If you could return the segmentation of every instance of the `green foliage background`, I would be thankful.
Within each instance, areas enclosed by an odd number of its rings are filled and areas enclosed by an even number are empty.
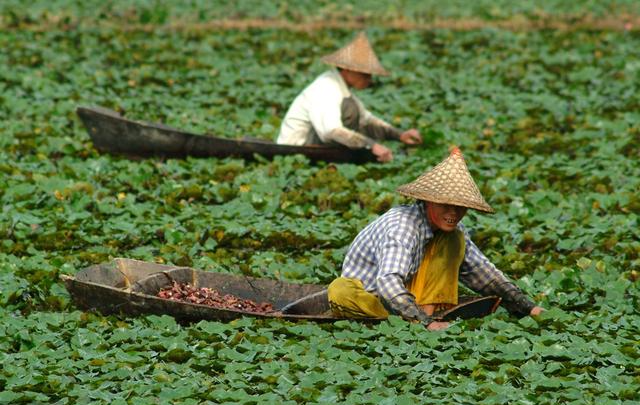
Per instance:
[[[577,16],[609,17],[638,11],[635,1],[519,2],[404,2],[394,6],[370,0],[361,8],[317,0],[296,3],[240,2],[32,2],[27,7],[11,0],[0,3],[0,342],[0,403],[389,403],[521,403],[630,404],[640,402],[639,302],[640,122],[640,36],[633,25],[621,30],[509,31],[490,27],[493,20],[535,19],[548,14],[568,22]],[[326,283],[336,277],[347,245],[369,221],[402,201],[393,190],[441,160],[450,144],[460,145],[485,196],[498,212],[492,216],[470,215],[464,220],[487,255],[541,305],[551,309],[539,318],[512,319],[503,310],[482,321],[460,322],[442,333],[432,333],[396,318],[373,327],[347,321],[326,325],[245,319],[228,324],[207,322],[181,327],[170,317],[115,318],[77,312],[57,277],[119,256],[292,281]],[[302,156],[248,162],[232,159],[132,160],[97,154],[74,112],[78,105],[100,105],[126,112],[128,117],[161,122],[190,131],[233,137],[249,135],[273,139],[289,103],[301,89],[325,68],[317,59],[352,38],[351,30],[293,31],[272,28],[241,30],[188,27],[217,18],[279,18],[305,22],[324,16],[372,23],[368,32],[384,64],[393,71],[374,88],[359,94],[371,110],[402,127],[417,127],[427,138],[423,148],[405,150],[393,144],[398,158],[389,165],[312,165]],[[476,18],[488,22],[486,28],[469,31],[437,30],[406,31],[384,27],[387,17],[427,22],[439,18]]]

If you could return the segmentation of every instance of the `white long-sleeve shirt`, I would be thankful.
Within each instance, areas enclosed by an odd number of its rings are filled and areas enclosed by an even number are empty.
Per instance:
[[[361,125],[373,121],[380,125],[392,126],[377,118],[365,108],[360,100],[352,94],[342,77],[336,69],[331,69],[318,77],[298,95],[290,107],[283,120],[277,140],[277,144],[300,145],[308,145],[319,141],[325,143],[333,141],[343,143],[351,147],[363,147],[375,142],[365,136],[356,133],[344,127],[341,117],[341,109],[343,98],[352,97],[358,106]],[[349,142],[342,142],[335,134],[351,134]],[[337,129],[343,129],[343,131],[334,131]]]

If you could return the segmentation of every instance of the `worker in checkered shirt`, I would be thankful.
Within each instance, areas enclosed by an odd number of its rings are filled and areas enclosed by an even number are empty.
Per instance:
[[[408,320],[420,321],[431,330],[445,329],[450,323],[434,321],[433,315],[458,304],[458,280],[483,296],[497,295],[506,309],[515,316],[538,315],[544,310],[535,304],[499,270],[490,262],[473,242],[460,222],[469,208],[491,213],[493,209],[484,200],[470,174],[460,150],[454,147],[449,157],[414,181],[399,188],[398,193],[418,200],[413,204],[394,207],[362,230],[351,244],[345,258],[341,276],[332,282],[327,290],[332,311],[336,316],[352,318],[372,317],[383,318],[390,314],[397,314]]]

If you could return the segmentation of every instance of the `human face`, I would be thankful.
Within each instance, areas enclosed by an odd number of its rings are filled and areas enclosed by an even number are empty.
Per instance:
[[[370,86],[372,81],[372,76],[370,74],[354,71],[343,69],[339,70],[341,75],[348,86],[359,90],[364,89]]]
[[[467,212],[467,208],[459,206],[447,204],[443,204],[431,202],[425,202],[425,209],[430,225],[434,228],[446,232],[450,232],[456,229],[457,225]]]

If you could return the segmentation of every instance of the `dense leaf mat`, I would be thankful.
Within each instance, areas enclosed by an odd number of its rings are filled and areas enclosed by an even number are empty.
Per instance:
[[[376,0],[346,0],[338,2],[331,0],[299,0],[294,2],[282,0],[216,0],[212,2],[205,0],[166,0],[162,1],[146,0],[87,0],[80,2],[76,0],[31,0],[27,8],[20,0],[4,0],[0,5],[0,24],[10,28],[29,26],[36,30],[43,23],[58,25],[106,23],[110,25],[207,23],[213,20],[252,20],[302,22],[319,22],[327,24],[350,22],[363,22],[381,24],[423,23],[447,20],[459,27],[472,20],[491,22],[511,20],[517,25],[525,20],[544,24],[546,19],[573,23],[587,17],[590,23],[596,24],[604,19],[637,16],[640,11],[640,6],[636,0],[583,0],[576,2],[561,0],[514,1],[510,0],[451,0],[444,2],[436,0],[407,0],[392,2]]]
[[[402,127],[418,127],[427,139],[423,148],[404,150],[394,145],[398,158],[389,165],[312,165],[301,156],[251,162],[209,159],[131,161],[97,153],[73,111],[77,105],[101,105],[125,112],[129,117],[161,122],[191,131],[233,137],[249,135],[273,139],[285,110],[298,91],[324,69],[317,58],[352,37],[346,30],[302,33],[279,30],[219,31],[131,31],[86,26],[78,30],[0,30],[0,256],[0,402],[21,403],[303,403],[523,403],[628,404],[640,402],[639,302],[640,206],[640,36],[634,32],[514,32],[491,29],[467,32],[370,30],[371,39],[392,75],[360,95],[371,110]],[[502,310],[485,320],[461,322],[437,334],[395,318],[374,327],[348,322],[326,325],[243,319],[229,324],[210,322],[181,327],[168,317],[104,318],[75,311],[57,276],[119,256],[292,281],[327,283],[337,275],[346,247],[361,228],[390,207],[403,201],[393,190],[441,160],[450,144],[460,145],[482,192],[498,213],[489,217],[470,213],[464,222],[489,257],[539,303],[553,309],[538,319],[513,320]]]

